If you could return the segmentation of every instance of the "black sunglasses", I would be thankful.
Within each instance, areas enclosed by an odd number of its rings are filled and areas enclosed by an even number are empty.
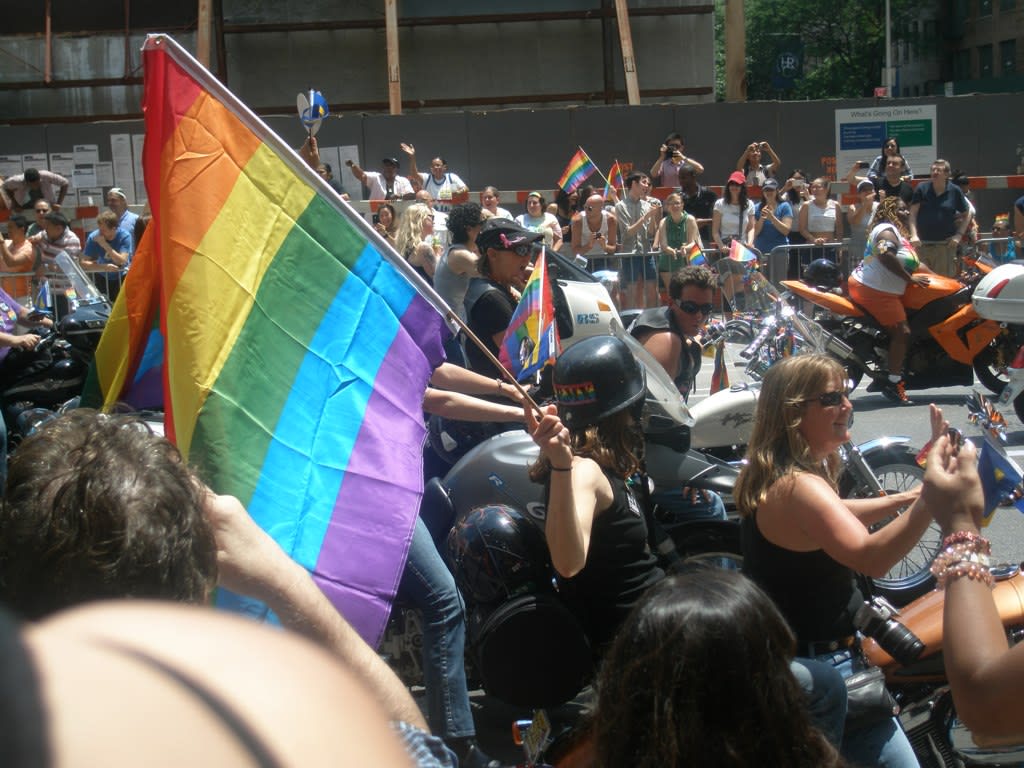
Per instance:
[[[698,304],[695,302],[688,300],[676,300],[676,306],[684,312],[691,314],[695,314],[700,313],[704,315],[710,315],[713,309],[713,303]]]
[[[824,407],[833,407],[841,405],[843,398],[847,398],[852,389],[852,381],[847,381],[842,390],[838,390],[826,392],[816,397],[809,398],[801,401],[801,404],[806,404],[817,401]]]

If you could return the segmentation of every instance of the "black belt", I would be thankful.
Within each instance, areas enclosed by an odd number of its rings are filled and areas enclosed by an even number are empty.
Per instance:
[[[813,657],[824,654],[837,652],[855,647],[858,640],[855,635],[845,637],[828,641],[814,641],[807,643],[804,649],[807,657]]]

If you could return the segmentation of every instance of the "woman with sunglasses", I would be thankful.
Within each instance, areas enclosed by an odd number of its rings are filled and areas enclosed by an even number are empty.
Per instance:
[[[853,615],[863,603],[854,574],[883,577],[918,541],[932,519],[918,488],[874,499],[841,499],[836,489],[841,463],[838,448],[849,439],[848,426],[852,412],[844,369],[838,361],[826,355],[811,354],[788,357],[770,368],[764,378],[747,455],[733,493],[740,512],[744,572],[771,596],[797,637],[797,653],[832,664],[845,678],[865,667],[856,646]],[[867,725],[848,722],[843,742],[842,756],[853,765],[918,766],[917,760],[897,720],[893,718]],[[933,440],[948,428],[940,409],[932,405],[930,415]],[[872,531],[871,525],[892,517],[887,525]]]

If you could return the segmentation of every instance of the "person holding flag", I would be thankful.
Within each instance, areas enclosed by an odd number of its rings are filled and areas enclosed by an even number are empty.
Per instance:
[[[682,196],[677,193],[671,193],[665,200],[666,214],[659,224],[654,243],[654,250],[661,253],[658,260],[658,272],[664,288],[668,292],[671,276],[678,270],[690,265],[698,265],[706,263],[702,251],[703,245],[696,219],[684,211]]]

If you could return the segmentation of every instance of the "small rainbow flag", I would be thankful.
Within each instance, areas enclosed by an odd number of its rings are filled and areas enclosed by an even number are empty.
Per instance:
[[[698,244],[695,241],[686,252],[686,257],[688,265],[693,266],[703,265],[707,264],[707,260]]]
[[[736,261],[746,263],[757,261],[758,258],[756,253],[738,239],[733,239],[730,246],[729,259]]]
[[[604,192],[604,197],[608,200],[610,191],[613,188],[619,190],[620,193],[624,193],[624,182],[621,167],[616,159],[607,176]]]
[[[499,361],[521,382],[555,360],[560,351],[560,341],[555,320],[552,292],[546,269],[546,251],[542,251],[536,262],[506,331],[499,353]]]
[[[598,171],[597,167],[581,147],[570,160],[558,182],[558,186],[566,192],[570,193],[579,187],[589,176]]]
[[[725,341],[723,337],[716,343],[714,363],[710,388],[710,394],[714,394],[719,391],[730,388],[728,372],[725,357]]]
[[[320,588],[368,642],[375,645],[384,627],[404,564],[422,493],[423,391],[435,365],[440,362],[444,303],[282,140],[171,38],[152,34],[144,44],[146,138],[142,163],[153,216],[97,352],[95,378],[104,403],[115,402],[126,388],[159,369],[165,410],[165,433],[216,492],[238,496],[254,518],[293,559],[311,571]],[[263,616],[267,607],[221,592],[218,604]],[[146,363],[154,339],[162,338],[162,355]]]

